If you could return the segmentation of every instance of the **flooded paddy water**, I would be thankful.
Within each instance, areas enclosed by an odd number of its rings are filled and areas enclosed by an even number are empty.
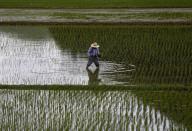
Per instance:
[[[192,30],[191,26],[114,26],[90,25],[86,26],[76,25],[45,25],[41,26],[0,26],[0,85],[10,85],[13,89],[0,89],[0,129],[9,130],[110,130],[133,130],[170,131],[191,130],[192,104],[191,100],[192,96],[191,90],[186,91],[168,90],[147,90],[143,91],[139,90],[91,90],[92,86],[90,86],[90,90],[83,90],[83,86],[79,86],[80,90],[72,89],[64,89],[54,90],[54,85],[68,85],[91,85],[98,86],[103,85],[116,86],[130,86],[134,88],[138,86],[157,85],[163,86],[170,85],[180,85],[190,89],[192,80],[192,38]],[[93,64],[90,68],[90,70],[86,70],[87,59],[87,51],[92,41],[97,41],[100,46],[100,51],[102,55],[100,59],[100,67],[98,71]],[[51,90],[38,90],[31,88],[17,89],[18,85],[34,85],[35,88],[41,85],[53,86]]]
[[[0,52],[0,84],[17,85],[21,84],[30,85],[42,85],[53,84],[57,85],[60,84],[75,85],[102,84],[128,84],[131,80],[131,75],[122,75],[126,72],[131,72],[135,70],[135,66],[133,65],[126,66],[122,64],[114,63],[110,61],[100,61],[100,68],[98,72],[94,66],[94,65],[90,67],[90,70],[86,71],[87,57],[87,51],[81,53],[77,53],[70,49],[61,48],[56,42],[48,27],[44,26],[40,27],[29,26],[19,27],[0,27],[0,41],[1,45]],[[91,43],[87,43],[84,50],[88,50],[87,46]],[[121,80],[123,79],[128,79],[125,81]]]
[[[184,92],[155,92],[151,91],[147,92],[136,91],[138,92],[126,91],[97,91],[75,90],[0,90],[0,129],[11,130],[17,129],[20,130],[26,129],[33,130],[106,130],[114,130],[119,131],[132,130],[136,131],[140,130],[166,131],[186,131],[191,129],[191,109],[192,103],[189,101],[192,97],[192,93]]]

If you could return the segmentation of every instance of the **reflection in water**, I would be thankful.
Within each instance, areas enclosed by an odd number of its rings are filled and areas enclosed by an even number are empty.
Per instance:
[[[99,79],[99,68],[97,68],[93,71],[88,68],[87,69],[87,70],[89,78],[88,85],[99,85],[99,84],[101,81],[101,79]]]
[[[51,84],[70,84],[79,85],[77,84],[86,85],[91,83],[90,78],[87,74],[86,68],[87,59],[86,52],[83,54],[79,53],[75,53],[69,49],[62,49],[58,47],[52,35],[49,31],[48,27],[44,26],[16,26],[18,27],[10,26],[1,26],[0,29],[0,84],[24,84],[28,85]],[[123,75],[117,70],[121,70],[121,72],[126,72],[127,67],[125,65],[112,63],[112,62],[101,61],[100,63],[101,65],[99,79],[102,79],[101,84],[124,84],[129,82],[130,78],[126,78],[128,75]]]
[[[180,130],[185,131],[186,129],[182,124],[176,123],[163,114],[157,109],[150,105],[143,104],[142,100],[137,98],[135,95],[128,91],[101,91],[69,90],[0,90],[0,128],[6,130],[14,130],[12,129],[25,130],[29,129],[32,130],[99,130],[134,131],[144,130],[149,131],[167,131],[171,130],[178,131]],[[166,103],[165,103],[159,106],[166,106]],[[146,98],[150,99],[153,97],[148,97]]]

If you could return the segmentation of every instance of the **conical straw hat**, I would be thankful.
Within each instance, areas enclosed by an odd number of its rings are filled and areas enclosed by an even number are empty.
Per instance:
[[[99,48],[100,46],[95,42],[91,44],[91,47],[95,48]]]

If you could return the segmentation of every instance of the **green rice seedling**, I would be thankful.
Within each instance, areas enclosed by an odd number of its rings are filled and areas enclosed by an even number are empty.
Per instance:
[[[137,96],[142,97],[142,99],[146,97],[154,98],[152,99],[148,99],[146,104],[148,104],[150,103],[156,107],[154,108],[161,109],[159,110],[165,113],[165,114],[169,114],[168,116],[172,118],[177,121],[183,121],[183,124],[189,128],[187,129],[191,129],[190,125],[191,125],[188,118],[191,115],[190,110],[188,110],[186,109],[191,107],[189,106],[187,106],[187,99],[191,98],[190,97],[191,92],[188,92],[185,91],[181,92],[147,92],[148,95],[146,96],[146,94],[144,93],[135,92]],[[164,104],[161,103],[163,102]],[[189,115],[186,115],[187,114]]]
[[[191,63],[191,48],[192,50],[191,41],[191,37],[192,33],[191,26],[130,26],[113,26],[92,25],[86,26],[78,25],[70,26],[50,26],[49,30],[53,35],[59,46],[64,49],[69,49],[76,52],[86,53],[89,46],[91,42],[96,41],[100,44],[100,51],[102,54],[102,60],[113,61],[119,63],[123,62],[129,66],[130,63],[136,65],[136,70],[133,77],[135,83],[153,83],[166,84],[172,83],[176,84],[178,83],[187,84],[191,84]]]
[[[122,129],[142,129],[140,128],[152,129],[150,122],[156,128],[164,125],[166,128],[171,126],[173,129],[177,130],[177,128],[186,130],[186,129],[190,130],[191,104],[190,97],[191,99],[191,92],[178,90],[167,91],[139,90],[107,90],[98,90],[99,94],[95,94],[95,91],[90,89],[88,90],[71,90],[63,88],[59,90],[23,90],[13,90],[1,89],[0,93],[2,97],[0,104],[3,110],[1,118],[1,128],[8,129],[32,129],[51,130],[64,129],[69,130],[78,129],[76,130],[84,129],[88,130],[95,129],[113,129],[117,130]],[[6,95],[10,99],[5,99]],[[143,106],[143,110],[139,109]],[[104,106],[100,106],[101,103]],[[45,113],[47,117],[44,117]],[[24,98],[26,99],[19,99]]]

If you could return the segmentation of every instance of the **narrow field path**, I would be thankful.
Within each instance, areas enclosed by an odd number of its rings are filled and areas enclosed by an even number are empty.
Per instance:
[[[191,24],[192,22],[192,8],[135,8],[133,9],[0,9],[0,23],[14,23],[18,22],[29,23],[83,23],[186,23]]]

